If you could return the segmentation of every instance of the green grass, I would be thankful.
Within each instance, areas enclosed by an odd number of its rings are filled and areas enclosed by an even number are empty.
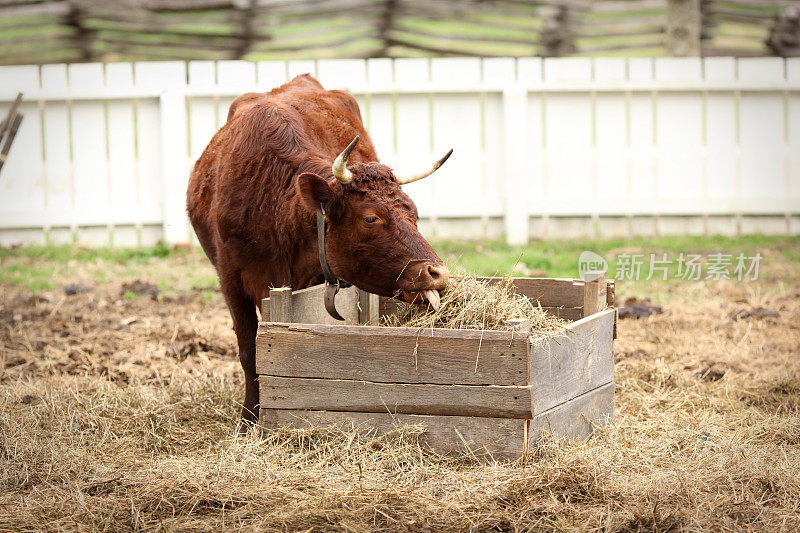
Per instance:
[[[770,262],[777,253],[788,262],[800,262],[800,239],[789,237],[753,235],[738,237],[713,236],[709,237],[692,236],[620,238],[596,240],[583,239],[535,242],[523,247],[509,245],[499,242],[468,242],[444,241],[435,243],[435,247],[443,259],[450,264],[458,264],[480,275],[511,272],[519,259],[517,276],[525,270],[545,270],[548,277],[578,277],[578,259],[582,251],[592,251],[604,257],[609,262],[609,274],[612,278],[616,274],[615,263],[621,254],[643,254],[649,263],[649,254],[654,253],[659,259],[663,253],[667,253],[667,259],[677,260],[680,253],[706,255],[718,252],[735,255],[742,253],[749,257],[758,252],[764,257],[762,264]]]
[[[144,279],[156,284],[164,294],[191,290],[214,291],[218,290],[218,281],[214,269],[201,250],[171,252],[166,245],[136,248],[91,248],[65,245],[10,248],[0,248],[0,282],[24,286],[35,292],[59,289],[70,283],[95,284],[121,283],[138,279]]]
[[[686,236],[649,238],[581,239],[533,242],[526,246],[510,246],[501,242],[470,242],[442,241],[433,243],[441,258],[452,266],[459,265],[476,274],[488,276],[505,274],[513,271],[514,276],[579,278],[578,260],[582,251],[593,251],[608,261],[608,276],[617,280],[617,296],[620,303],[629,297],[650,297],[658,304],[669,305],[677,295],[691,293],[700,298],[709,291],[716,281],[713,277],[707,280],[710,253],[731,254],[730,279],[736,280],[735,257],[739,254],[751,257],[758,253],[761,257],[757,282],[746,276],[736,284],[749,293],[758,294],[763,283],[778,284],[787,295],[792,289],[785,281],[800,270],[800,239],[793,237],[752,235],[739,237],[712,236],[708,237]],[[700,280],[688,280],[677,276],[677,262],[680,254],[700,254]],[[637,280],[629,276],[620,277],[615,267],[622,254],[641,255],[640,275]],[[666,281],[660,271],[656,271],[650,280],[647,279],[650,269],[650,253],[660,260],[664,252],[672,263],[668,266]]]
[[[170,255],[170,248],[163,243],[152,247],[128,248],[115,248],[105,247],[93,248],[82,246],[63,245],[59,246],[33,246],[6,248],[0,247],[0,262],[9,258],[27,257],[35,260],[52,261],[61,263],[73,260],[86,262],[101,259],[123,263],[142,263],[153,257],[166,257]]]
[[[100,283],[109,282],[109,274],[116,269],[103,267],[107,263],[135,270],[137,266],[145,265],[153,258],[167,258],[170,254],[169,248],[163,244],[155,247],[131,248],[89,248],[78,246],[39,246],[15,248],[0,248],[0,282],[24,285],[34,292],[53,289],[70,282],[70,278],[87,282],[83,267],[90,264],[96,266],[88,280]]]
[[[800,238],[754,235],[738,237],[676,237],[554,240],[533,242],[525,246],[511,246],[497,241],[436,241],[432,243],[442,259],[452,266],[458,265],[480,275],[500,275],[511,272],[518,276],[530,275],[573,278],[578,277],[578,259],[582,251],[593,251],[608,260],[610,277],[617,277],[616,262],[625,254],[641,256],[641,280],[628,282],[632,289],[646,291],[660,285],[683,281],[675,278],[679,254],[700,254],[704,280],[710,254],[719,253],[752,257],[757,253],[762,255],[758,279],[779,279],[785,272],[786,264],[800,266]],[[91,248],[71,246],[0,248],[0,282],[24,286],[35,292],[59,289],[68,283],[115,284],[141,279],[155,283],[164,294],[195,290],[201,291],[202,297],[208,299],[219,297],[217,274],[200,249],[183,252],[170,252],[168,247],[161,245],[147,248]],[[646,280],[651,252],[659,260],[664,253],[671,262],[667,283],[660,279],[660,274],[651,281]]]
[[[126,290],[123,295],[124,299],[127,300],[131,301],[136,300],[138,299],[138,295],[132,291],[128,290]]]
[[[6,264],[0,263],[0,283],[8,283],[25,286],[33,292],[38,292],[50,290],[55,288],[52,280],[46,271],[33,265]]]

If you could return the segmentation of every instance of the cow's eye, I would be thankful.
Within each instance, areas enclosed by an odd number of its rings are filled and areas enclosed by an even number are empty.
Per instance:
[[[373,223],[377,221],[377,217],[375,216],[369,216],[364,219],[365,222],[369,223]]]

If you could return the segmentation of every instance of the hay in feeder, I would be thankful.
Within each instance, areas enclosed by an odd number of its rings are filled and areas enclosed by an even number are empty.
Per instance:
[[[396,314],[382,317],[380,325],[393,327],[466,329],[483,330],[509,330],[514,326],[508,322],[517,319],[530,320],[532,335],[562,335],[567,322],[547,313],[539,306],[524,296],[514,293],[513,278],[507,275],[494,283],[479,279],[473,274],[468,273],[463,267],[456,267],[451,275],[447,288],[441,292],[441,301],[438,311],[427,305],[399,304]]]

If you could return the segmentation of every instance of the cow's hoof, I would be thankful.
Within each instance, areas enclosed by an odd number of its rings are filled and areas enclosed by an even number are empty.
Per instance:
[[[251,429],[255,429],[259,427],[259,421],[258,414],[259,410],[257,405],[253,408],[243,407],[240,418],[237,425],[237,435],[245,435],[251,431]]]
[[[249,434],[256,435],[260,434],[260,427],[258,422],[244,419],[240,419],[237,424],[236,429],[236,434],[239,436],[245,436]]]

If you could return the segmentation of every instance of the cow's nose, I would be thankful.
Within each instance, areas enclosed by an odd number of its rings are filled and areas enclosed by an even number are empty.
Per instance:
[[[449,280],[450,273],[448,267],[443,263],[441,264],[428,264],[426,268],[427,269],[427,273],[432,283],[431,284],[430,289],[441,290],[445,288]]]

